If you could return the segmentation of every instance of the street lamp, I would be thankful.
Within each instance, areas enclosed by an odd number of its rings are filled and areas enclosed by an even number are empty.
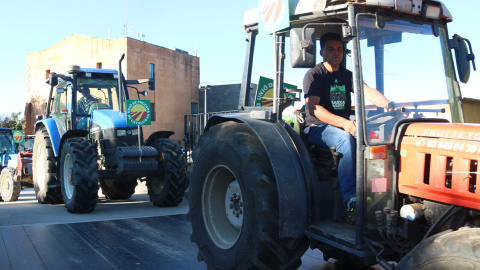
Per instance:
[[[211,86],[210,85],[202,86],[200,83],[199,85],[199,89],[200,91],[204,91],[204,127],[206,126],[207,120],[207,90],[211,90]]]

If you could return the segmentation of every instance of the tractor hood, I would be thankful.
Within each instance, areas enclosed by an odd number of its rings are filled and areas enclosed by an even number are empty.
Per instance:
[[[92,124],[96,124],[97,125],[102,129],[123,128],[127,127],[126,113],[121,113],[120,111],[112,110],[98,109],[100,110],[94,110],[92,113]]]
[[[430,123],[428,124],[423,123],[421,124],[413,124],[409,126],[406,132],[405,136],[415,136],[425,138],[451,139],[463,141],[473,141],[480,142],[480,125],[476,124],[448,124],[450,123],[434,124]]]
[[[0,155],[0,166],[3,167],[9,167],[16,168],[17,166],[17,160],[18,154],[2,154],[4,155]]]
[[[480,168],[478,164],[480,157],[480,125],[470,124],[450,124],[416,123],[408,126],[399,147],[400,163],[398,182],[399,192],[421,198],[480,210],[480,191],[478,187]]]

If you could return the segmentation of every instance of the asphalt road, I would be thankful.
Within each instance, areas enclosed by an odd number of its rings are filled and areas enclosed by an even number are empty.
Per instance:
[[[84,214],[69,214],[63,204],[52,205],[46,204],[40,204],[36,201],[34,190],[29,188],[22,190],[19,199],[14,202],[0,202],[0,228],[20,226],[61,224],[124,219],[185,214],[188,212],[188,204],[186,198],[178,207],[168,207],[162,208],[153,206],[149,199],[147,192],[138,185],[136,191],[129,200],[121,201],[112,201],[106,200],[104,195],[99,190],[99,199],[97,206],[93,212]]]
[[[116,269],[206,269],[204,262],[197,262],[196,257],[198,251],[195,245],[189,241],[191,227],[184,217],[188,210],[188,203],[185,199],[179,206],[166,208],[153,206],[145,190],[139,185],[131,199],[124,201],[107,201],[99,191],[99,199],[95,211],[85,214],[69,214],[63,204],[55,205],[42,205],[37,203],[33,189],[23,189],[17,202],[0,202],[0,269],[103,269],[107,268]],[[309,270],[336,269],[334,261],[324,262],[320,250],[308,250],[302,258],[303,263],[299,270]],[[111,244],[99,243],[98,239],[91,236],[96,231],[102,231],[102,238],[110,239]],[[50,250],[59,250],[59,253],[41,252],[43,246],[51,246]],[[78,255],[76,250],[70,250],[71,247],[77,247],[89,252]],[[11,256],[20,251],[23,256]],[[133,259],[136,263],[131,265]],[[59,259],[63,264],[58,264]]]

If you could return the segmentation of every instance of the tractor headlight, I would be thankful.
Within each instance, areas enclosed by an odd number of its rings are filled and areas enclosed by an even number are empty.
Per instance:
[[[126,136],[126,130],[117,130],[117,136]]]
[[[138,129],[133,129],[132,131],[132,135],[137,136],[138,134]]]

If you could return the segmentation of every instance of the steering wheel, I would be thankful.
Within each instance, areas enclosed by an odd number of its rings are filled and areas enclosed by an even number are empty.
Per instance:
[[[110,109],[110,106],[107,104],[101,102],[95,101],[93,103],[89,105],[89,109],[88,112],[89,116],[91,114],[93,110],[100,109]]]
[[[391,119],[396,117],[401,119],[405,118],[403,116],[402,109],[400,108],[396,108],[396,109],[378,114],[370,117],[365,120],[368,122],[374,124],[387,121]],[[390,119],[383,119],[387,117]]]
[[[404,111],[400,108],[395,108],[395,109],[375,115],[366,119],[366,126],[368,130],[373,131],[382,132],[379,134],[379,138],[369,138],[372,139],[381,139],[383,134],[383,139],[387,140],[390,138],[393,128],[396,122],[400,120],[405,118]]]

